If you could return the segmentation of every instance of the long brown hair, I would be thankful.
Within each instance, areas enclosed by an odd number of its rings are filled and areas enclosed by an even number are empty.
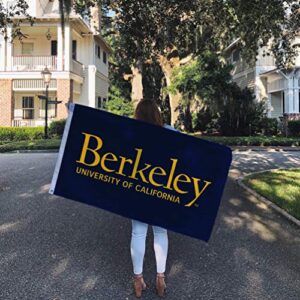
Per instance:
[[[156,125],[163,126],[163,122],[161,114],[158,107],[154,101],[155,100],[146,99],[142,99],[137,105],[136,110],[135,108],[134,118],[138,120],[140,120]]]

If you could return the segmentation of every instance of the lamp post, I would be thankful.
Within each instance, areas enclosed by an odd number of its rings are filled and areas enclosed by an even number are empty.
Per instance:
[[[46,86],[45,104],[45,121],[44,138],[47,139],[48,137],[48,90],[51,79],[52,74],[46,66],[43,71],[41,73],[43,79]]]

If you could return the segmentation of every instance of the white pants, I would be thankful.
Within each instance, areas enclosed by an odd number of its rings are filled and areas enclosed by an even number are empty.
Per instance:
[[[136,220],[132,220],[132,224],[131,251],[131,255],[133,266],[133,270],[134,274],[141,274],[143,271],[143,263],[145,251],[145,246],[148,227],[148,224]],[[163,228],[156,226],[152,226],[154,235],[154,247],[156,262],[156,268],[158,273],[165,273],[167,255],[168,251],[168,239],[167,230]]]

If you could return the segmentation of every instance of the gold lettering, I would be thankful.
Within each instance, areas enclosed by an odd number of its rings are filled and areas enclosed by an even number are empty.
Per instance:
[[[168,181],[166,186],[163,186],[166,188],[172,190],[171,185],[172,181],[175,171],[178,160],[179,159],[175,159],[171,158],[172,162],[172,164],[169,176]]]
[[[115,173],[123,176],[127,176],[124,174],[123,175],[124,166],[126,162],[127,162],[131,164],[133,163],[132,159],[128,159],[122,156],[118,156],[121,158],[120,166],[118,172]]]
[[[186,204],[185,206],[188,207],[192,206],[196,201],[202,194],[205,190],[212,182],[211,182],[204,180],[205,184],[201,191],[199,191],[199,186],[198,181],[199,183],[200,179],[192,177],[194,183],[195,197],[192,201]]]
[[[161,186],[164,184],[160,184],[154,181],[153,176],[154,175],[158,175],[162,176],[166,175],[166,171],[161,167],[154,167],[154,169],[153,167],[149,173],[149,181],[152,185],[157,186]],[[162,172],[156,172],[156,170],[160,170]]]
[[[184,191],[180,189],[179,190],[178,183],[179,182],[184,182],[189,183],[191,182],[191,178],[185,174],[180,174],[176,176],[174,180],[173,187],[174,185],[174,190],[179,193],[184,194],[188,193],[188,191]],[[184,177],[186,180],[179,179],[181,178],[179,177]]]
[[[98,150],[103,146],[103,142],[101,138],[95,135],[90,134],[83,132],[81,133],[85,135],[84,145],[83,143],[83,145],[81,154],[80,159],[75,162],[77,162],[83,164],[87,166],[96,166],[100,161],[100,156],[98,152],[96,151]],[[92,152],[94,156],[94,160],[92,163],[88,163],[85,161],[87,152],[88,151]],[[88,148],[90,141],[91,137],[95,138],[97,142],[97,146],[95,149],[89,148]]]
[[[148,183],[143,172],[144,171],[148,169],[152,165],[145,163],[146,167],[145,167],[142,169],[138,170],[138,168],[140,160],[142,153],[143,150],[138,148],[135,148],[136,151],[137,149],[137,153],[133,169],[131,176],[129,176],[129,178],[136,179],[136,175],[138,172],[140,176],[142,180],[142,181]]]
[[[105,165],[105,161],[118,161],[118,158],[112,153],[108,153],[104,154],[101,160],[101,167],[104,171],[109,172],[115,172],[115,170],[110,169]],[[111,156],[111,158],[107,157],[110,156]]]

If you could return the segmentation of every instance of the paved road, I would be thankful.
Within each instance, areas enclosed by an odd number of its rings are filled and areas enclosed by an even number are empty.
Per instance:
[[[99,209],[47,194],[57,154],[0,154],[0,299],[50,299],[80,300],[85,299],[135,299],[132,293],[131,278],[131,265],[129,248],[130,232],[130,221]],[[243,173],[284,166],[289,167],[300,166],[300,152],[295,152],[243,152],[234,154],[234,160],[213,235],[209,244],[178,234],[169,232],[170,247],[167,269],[168,299],[288,299],[300,299],[300,230],[276,213],[257,201],[234,182],[235,178]],[[155,274],[152,231],[149,230],[144,271],[146,281],[153,283]],[[153,284],[143,299],[156,299]]]

